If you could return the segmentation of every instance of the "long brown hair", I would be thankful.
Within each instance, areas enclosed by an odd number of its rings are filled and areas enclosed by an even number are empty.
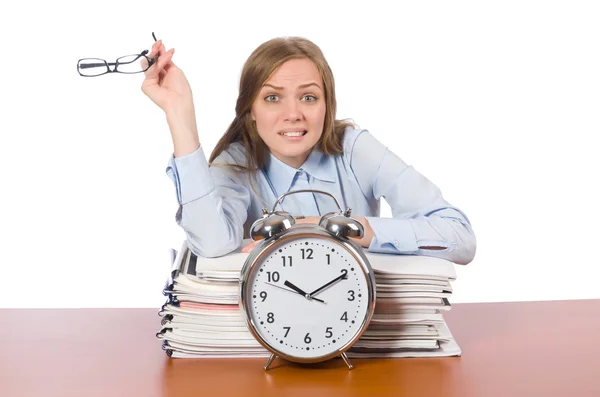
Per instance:
[[[260,45],[250,56],[245,63],[241,74],[238,99],[236,105],[236,114],[234,119],[215,147],[209,159],[210,164],[233,142],[239,142],[245,147],[247,163],[235,168],[252,173],[264,167],[267,147],[260,137],[251,116],[251,107],[263,84],[279,66],[290,59],[305,58],[311,60],[316,66],[323,81],[325,93],[326,109],[322,136],[316,145],[324,154],[331,155],[342,153],[343,149],[342,142],[344,129],[355,124],[346,120],[336,120],[336,102],[334,78],[331,70],[320,48],[312,42],[304,38],[298,37],[283,37],[270,40]]]

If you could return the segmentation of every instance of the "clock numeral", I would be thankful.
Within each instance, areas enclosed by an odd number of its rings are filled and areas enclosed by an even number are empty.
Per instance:
[[[347,269],[343,269],[342,268],[341,273],[343,273],[345,277],[343,278],[346,279],[347,279],[347,275],[348,273]]]
[[[273,272],[269,272],[268,270],[267,274],[269,283],[270,282],[278,282],[280,278],[280,276],[278,272],[277,271]]]
[[[332,338],[333,334],[332,329],[332,327],[327,327],[326,330],[326,338]]]
[[[301,249],[302,255],[302,259],[313,259],[312,255],[313,253],[313,249],[307,248],[309,249]],[[305,258],[305,254],[308,253],[308,254]]]
[[[306,344],[310,344],[312,340],[309,335],[311,334],[309,333],[307,333],[304,339],[304,341]]]
[[[267,316],[267,322],[269,323],[273,323],[275,321],[274,318],[274,314],[273,312],[269,312]]]
[[[260,291],[260,297],[262,298],[262,302],[264,302],[266,299],[268,295],[266,291],[262,291],[261,293]]]
[[[287,337],[289,332],[291,328],[292,327],[284,327],[282,328],[286,330],[284,337]]]
[[[348,321],[347,312],[348,311],[344,312],[341,318],[339,319],[344,321],[346,322]]]
[[[330,254],[326,254],[327,260],[327,265],[330,265]]]
[[[348,301],[354,301],[355,299],[355,294],[354,290],[349,290],[348,293],[349,294],[351,295],[348,297]]]
[[[292,256],[282,256],[283,263],[283,267],[287,266],[286,265],[286,263],[289,263],[290,268],[292,265]],[[286,260],[287,257],[287,262]]]

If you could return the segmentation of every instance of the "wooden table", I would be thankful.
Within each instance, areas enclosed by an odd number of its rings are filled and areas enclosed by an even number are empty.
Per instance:
[[[168,359],[154,334],[160,327],[156,309],[0,309],[0,397],[25,396],[103,396],[203,396],[266,395],[311,397],[322,396],[516,396],[566,396],[573,397],[600,396],[600,300],[542,302],[457,304],[444,316],[463,352],[463,357],[411,359],[351,360],[356,367],[350,372],[341,360],[310,366],[300,366],[277,360],[266,373],[263,369],[264,359],[224,359],[214,360]]]

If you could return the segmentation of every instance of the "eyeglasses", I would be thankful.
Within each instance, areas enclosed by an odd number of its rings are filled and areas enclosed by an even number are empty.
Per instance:
[[[80,59],[77,64],[77,70],[80,75],[86,77],[94,77],[110,73],[120,73],[131,74],[144,72],[150,68],[158,59],[158,54],[152,58],[147,57],[148,50],[145,50],[139,54],[123,56],[119,58],[113,63],[107,63],[104,59],[88,58]],[[153,31],[152,36],[155,42],[157,41]],[[111,70],[111,66],[114,68]]]

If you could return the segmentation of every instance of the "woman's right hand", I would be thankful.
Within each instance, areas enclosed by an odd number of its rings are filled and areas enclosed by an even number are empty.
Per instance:
[[[182,70],[177,67],[172,61],[174,49],[167,51],[159,39],[153,46],[150,55],[150,59],[158,54],[158,60],[145,73],[146,77],[142,85],[142,91],[165,112],[173,141],[175,157],[180,157],[196,151],[200,145],[197,130],[193,100],[190,86]]]
[[[183,109],[193,111],[193,102],[191,88],[182,70],[175,65],[172,61],[172,57],[174,53],[174,48],[166,51],[164,45],[160,39],[153,44],[151,52],[148,57],[152,58],[158,55],[158,60],[145,72],[145,76],[141,89],[151,100],[168,114],[170,112],[179,112]]]

